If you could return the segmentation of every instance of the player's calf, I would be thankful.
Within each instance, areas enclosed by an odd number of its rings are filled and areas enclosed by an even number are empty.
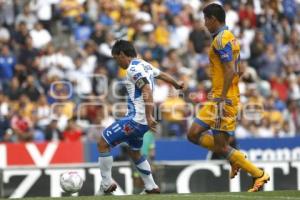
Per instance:
[[[99,164],[101,176],[102,177],[101,186],[97,194],[100,195],[104,195],[113,192],[116,188],[116,184],[113,183],[112,179],[112,175],[111,171],[113,162],[113,158],[110,151],[110,148],[106,141],[102,138],[101,138],[98,144],[99,156]]]
[[[145,187],[145,191],[151,191],[158,188],[158,187],[155,182],[152,175],[151,167],[149,163],[146,159],[146,158],[140,155],[139,151],[132,151],[131,154],[130,154],[132,158],[139,158],[134,160],[135,165],[144,183]]]

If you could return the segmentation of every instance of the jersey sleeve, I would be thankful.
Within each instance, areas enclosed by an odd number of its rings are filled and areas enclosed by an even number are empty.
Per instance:
[[[132,82],[133,81],[135,85],[140,79],[145,78],[147,77],[145,72],[141,66],[139,65],[137,65],[135,66],[130,67],[129,72],[128,70],[128,74]]]
[[[160,75],[160,70],[157,68],[152,66],[153,74],[154,77],[156,77]]]
[[[217,55],[219,55],[221,62],[229,62],[233,60],[233,56],[232,45],[231,43],[232,39],[229,34],[230,33],[224,32],[222,33],[220,33],[215,40],[214,45],[214,49]]]

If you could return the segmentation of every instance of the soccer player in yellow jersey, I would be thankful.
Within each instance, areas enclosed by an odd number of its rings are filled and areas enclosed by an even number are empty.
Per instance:
[[[225,24],[225,12],[222,6],[218,4],[213,3],[206,6],[203,11],[205,21],[205,25],[211,34],[213,39],[209,50],[210,66],[210,73],[212,84],[211,99],[202,107],[194,121],[188,133],[188,139],[193,143],[206,148],[227,158],[231,164],[232,167],[230,177],[233,178],[238,172],[240,168],[252,175],[254,182],[252,186],[248,191],[251,192],[256,192],[262,189],[263,185],[270,179],[269,175],[265,172],[257,167],[247,159],[243,153],[229,146],[229,138],[235,130],[236,126],[236,120],[238,112],[239,96],[238,82],[240,74],[239,63],[239,59],[240,47],[238,42],[233,35],[227,28]],[[212,130],[212,135],[206,132],[210,129]]]

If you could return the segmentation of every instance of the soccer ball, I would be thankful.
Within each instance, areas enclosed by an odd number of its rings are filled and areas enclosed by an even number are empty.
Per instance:
[[[83,179],[82,178],[79,174],[78,172],[74,171],[67,171],[69,172],[65,172],[60,175],[60,184],[62,189],[66,192],[71,193],[75,193],[79,191],[82,187],[83,183]]]

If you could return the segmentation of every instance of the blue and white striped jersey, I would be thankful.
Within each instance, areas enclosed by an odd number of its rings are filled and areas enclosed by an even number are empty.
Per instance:
[[[147,125],[146,115],[145,110],[145,104],[143,98],[141,89],[140,89],[136,86],[136,82],[140,79],[145,77],[148,81],[152,90],[152,94],[153,94],[154,84],[154,78],[158,76],[160,74],[160,70],[154,67],[149,63],[143,60],[134,58],[131,62],[128,68],[127,68],[126,87],[128,94],[128,106],[127,117],[132,117],[132,119],[136,122],[140,124]]]

